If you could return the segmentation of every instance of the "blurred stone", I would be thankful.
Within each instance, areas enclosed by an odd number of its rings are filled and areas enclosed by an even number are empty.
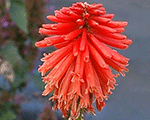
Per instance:
[[[4,60],[3,61],[0,57],[0,74],[4,76],[9,82],[13,82],[15,77],[15,74],[10,63]]]

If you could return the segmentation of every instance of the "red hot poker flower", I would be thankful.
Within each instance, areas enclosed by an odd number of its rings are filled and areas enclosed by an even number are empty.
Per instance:
[[[102,4],[90,4],[78,2],[69,7],[64,7],[61,9],[55,11],[55,16],[51,15],[47,16],[48,19],[52,21],[58,23],[52,24],[43,24],[39,31],[41,34],[52,35],[36,43],[36,47],[48,47],[54,45],[58,50],[55,51],[49,54],[44,53],[44,57],[40,60],[44,61],[43,65],[39,67],[39,71],[43,76],[43,81],[46,85],[44,90],[43,95],[47,96],[50,92],[54,91],[53,95],[50,99],[56,102],[55,103],[54,109],[61,109],[64,116],[66,117],[69,110],[70,115],[73,119],[78,117],[80,109],[85,109],[90,112],[94,114],[94,109],[92,105],[93,100],[93,96],[96,102],[96,106],[99,111],[105,106],[105,101],[112,92],[110,91],[115,89],[114,86],[117,85],[115,78],[119,76],[118,74],[116,75],[112,74],[110,67],[114,69],[120,73],[125,77],[124,71],[128,71],[127,67],[129,59],[123,56],[111,47],[122,49],[125,49],[133,42],[124,35],[119,33],[124,32],[124,28],[128,23],[124,21],[113,21],[114,14],[107,14],[104,7],[102,7]],[[46,75],[44,74],[49,73]]]

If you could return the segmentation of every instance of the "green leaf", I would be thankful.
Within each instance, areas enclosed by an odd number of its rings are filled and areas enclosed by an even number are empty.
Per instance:
[[[24,2],[21,0],[9,0],[10,4],[9,10],[12,20],[14,20],[16,24],[17,24],[19,28],[23,30],[27,35],[28,33],[28,22],[26,8]]]
[[[13,42],[8,42],[1,51],[2,52],[0,52],[5,59],[6,60],[13,66],[16,64],[20,64],[22,62],[22,58],[19,53],[17,48],[14,44]]]
[[[11,111],[7,111],[7,112],[2,114],[0,118],[2,120],[14,120],[18,117]]]
[[[4,102],[4,104],[1,100],[0,105],[0,116],[3,114],[7,114],[5,113],[9,110],[10,106],[10,103],[8,102]],[[0,118],[0,120],[1,120],[1,119]]]
[[[15,79],[13,83],[13,86],[16,87],[20,86],[20,83],[21,85],[24,81],[25,83],[25,73],[21,70],[19,70],[19,71],[15,69]],[[22,76],[22,74],[23,74],[23,75]]]
[[[37,72],[33,74],[29,74],[28,73],[27,78],[29,78],[34,81],[34,82],[36,86],[39,90],[44,90],[44,83],[42,82],[40,73]]]
[[[29,68],[27,63],[23,60],[19,53],[17,48],[14,44],[13,42],[8,42],[4,47],[2,50],[1,48],[0,55],[4,56],[2,57],[11,64],[15,73],[15,78],[13,83],[14,87],[16,87],[20,85],[21,83],[25,81],[25,74],[27,73],[28,69]]]

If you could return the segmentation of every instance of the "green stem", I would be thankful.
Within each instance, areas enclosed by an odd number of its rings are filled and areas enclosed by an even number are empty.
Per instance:
[[[80,113],[79,117],[75,120],[84,120],[83,110],[81,108]]]

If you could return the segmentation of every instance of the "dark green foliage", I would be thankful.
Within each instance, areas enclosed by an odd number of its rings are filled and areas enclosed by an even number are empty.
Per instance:
[[[9,0],[10,4],[9,10],[12,20],[14,20],[18,27],[22,30],[27,34],[28,34],[28,30],[27,27],[28,23],[26,10],[24,2],[21,0]]]

